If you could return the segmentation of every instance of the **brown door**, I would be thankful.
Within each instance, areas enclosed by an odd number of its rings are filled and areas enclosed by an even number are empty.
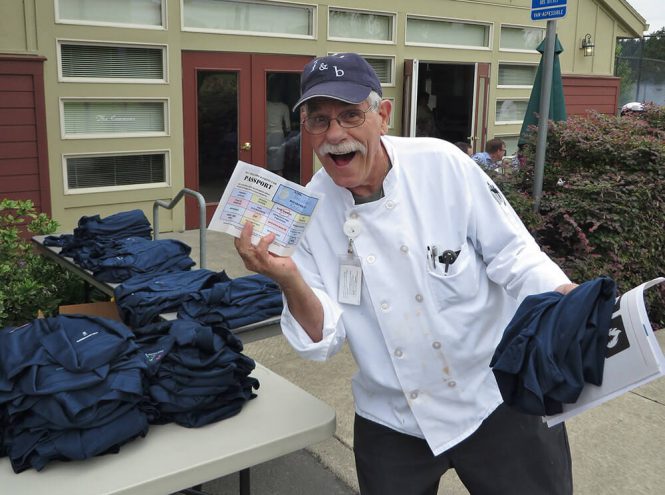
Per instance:
[[[295,182],[306,183],[312,176],[312,157],[306,133],[301,140],[298,113],[290,111],[299,96],[299,81],[302,68],[312,57],[208,52],[183,52],[183,74],[185,187],[201,192],[206,201],[206,221],[209,222],[238,160],[270,169]],[[188,197],[186,205],[186,225],[188,229],[198,227],[198,204]]]

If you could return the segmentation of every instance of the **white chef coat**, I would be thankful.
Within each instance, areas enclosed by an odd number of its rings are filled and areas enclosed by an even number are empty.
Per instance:
[[[466,155],[449,142],[430,138],[382,137],[393,166],[384,181],[384,198],[357,206],[348,190],[335,185],[323,168],[316,173],[307,188],[326,194],[293,257],[307,283],[313,288],[324,309],[323,341],[314,343],[285,307],[281,320],[283,332],[296,351],[305,358],[321,361],[338,352],[347,338],[359,369],[352,382],[356,411],[361,416],[401,432],[426,439],[435,456],[467,438],[502,401],[489,362],[505,327],[525,296],[550,290],[570,280],[540,249],[489,177]],[[340,257],[346,253],[349,241],[342,228],[348,219],[356,220],[359,232],[353,243],[362,264],[363,280],[360,306],[337,302]],[[460,252],[446,272],[443,262],[433,265],[427,247]]]

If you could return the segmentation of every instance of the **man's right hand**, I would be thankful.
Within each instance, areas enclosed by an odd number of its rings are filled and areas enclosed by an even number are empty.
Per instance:
[[[313,342],[319,342],[322,338],[323,321],[324,317],[322,305],[312,290],[305,282],[291,257],[283,257],[272,254],[268,250],[269,245],[274,241],[275,235],[270,233],[262,238],[255,247],[251,242],[253,227],[251,223],[245,223],[240,236],[234,240],[234,244],[247,269],[264,275],[275,281],[280,287],[285,295],[290,312],[311,338]]]
[[[244,263],[245,267],[249,270],[262,274],[272,279],[281,286],[289,284],[289,279],[299,276],[297,267],[290,257],[281,257],[269,252],[268,248],[275,238],[275,233],[270,233],[260,239],[259,243],[255,247],[251,241],[253,230],[253,225],[249,222],[244,224],[240,237],[234,240],[235,247]]]

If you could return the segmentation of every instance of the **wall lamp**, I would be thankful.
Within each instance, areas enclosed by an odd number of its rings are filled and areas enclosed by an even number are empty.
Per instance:
[[[581,47],[583,51],[584,56],[593,56],[594,54],[594,49],[595,45],[592,40],[591,35],[592,34],[587,33],[582,40]]]

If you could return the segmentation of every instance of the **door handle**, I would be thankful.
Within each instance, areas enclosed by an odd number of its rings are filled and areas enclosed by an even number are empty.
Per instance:
[[[251,149],[251,143],[249,142],[244,142],[240,147],[241,150],[244,151],[250,151]]]

